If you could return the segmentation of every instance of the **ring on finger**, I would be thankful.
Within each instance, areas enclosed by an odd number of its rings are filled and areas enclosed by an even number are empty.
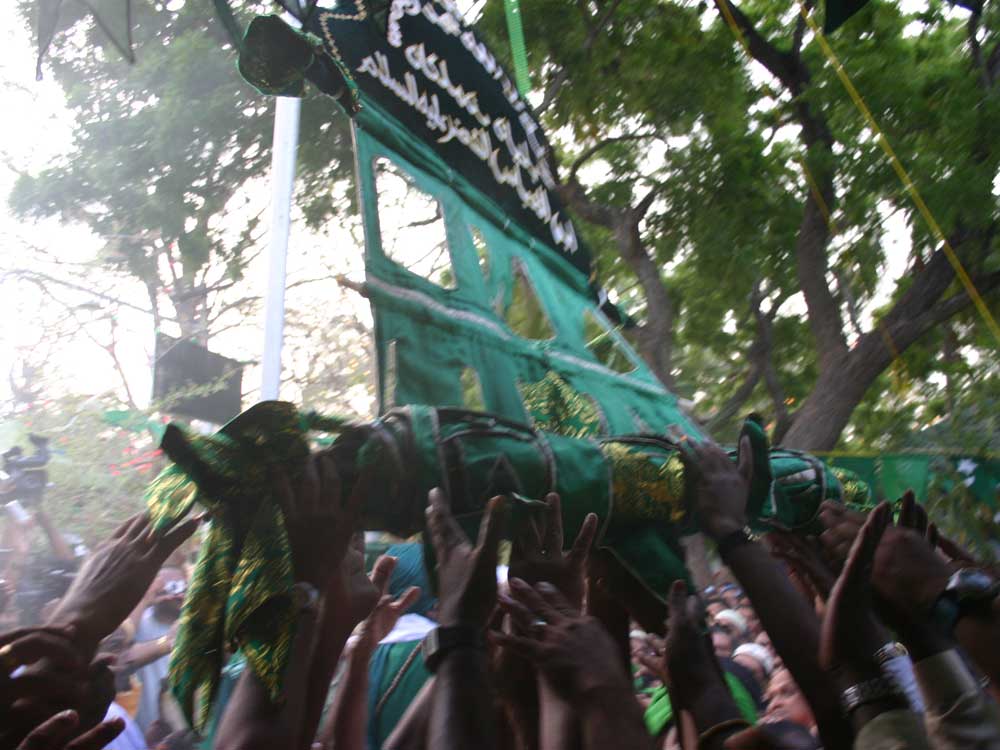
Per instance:
[[[13,654],[13,650],[11,644],[7,644],[0,648],[0,671],[4,676],[8,676],[20,666],[17,662]]]

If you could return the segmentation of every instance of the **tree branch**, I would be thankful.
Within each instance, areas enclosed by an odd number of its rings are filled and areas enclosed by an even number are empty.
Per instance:
[[[568,179],[572,180],[576,179],[577,172],[584,163],[594,156],[597,152],[611,144],[628,141],[645,139],[657,137],[658,133],[652,132],[650,133],[639,133],[627,134],[620,136],[613,136],[601,139],[583,150],[576,158],[571,165]]]
[[[804,67],[796,61],[792,54],[781,51],[761,34],[747,16],[729,0],[714,0],[716,6],[726,23],[733,23],[743,36],[749,54],[762,65],[789,90],[796,94],[804,80],[809,80]]]
[[[153,311],[133,304],[96,290],[51,276],[47,274],[29,269],[12,269],[3,273],[1,279],[9,277],[20,278],[40,286],[45,282],[59,285],[85,294],[149,315],[153,315]],[[168,317],[167,320],[174,321]]]
[[[641,221],[649,210],[662,188],[662,185],[656,185],[650,189],[647,193],[632,210],[633,215],[637,221]]]

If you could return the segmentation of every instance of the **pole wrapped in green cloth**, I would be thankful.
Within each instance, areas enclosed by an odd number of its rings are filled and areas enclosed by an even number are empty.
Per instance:
[[[687,579],[679,538],[697,529],[691,484],[673,441],[654,435],[580,437],[580,413],[563,435],[485,413],[417,405],[393,409],[372,423],[352,427],[312,414],[300,415],[292,404],[265,401],[249,410],[211,437],[187,435],[175,426],[168,427],[161,447],[175,463],[155,479],[146,496],[157,530],[170,529],[197,502],[212,515],[184,608],[171,667],[171,685],[190,720],[208,716],[226,649],[240,650],[273,697],[279,698],[296,620],[288,592],[294,582],[289,545],[280,508],[271,495],[273,472],[278,467],[296,477],[309,453],[309,431],[343,429],[330,449],[346,485],[354,481],[354,467],[363,453],[377,456],[381,466],[362,513],[364,527],[408,536],[424,530],[427,492],[437,485],[447,490],[456,517],[473,537],[488,498],[501,493],[512,498],[514,523],[546,507],[541,498],[553,491],[561,493],[566,539],[574,537],[587,514],[594,511],[601,521],[596,544],[612,553],[651,594],[661,599],[674,580]],[[748,508],[754,526],[761,530],[775,525],[815,533],[819,506],[823,499],[844,500],[842,484],[817,458],[785,449],[769,452],[763,427],[749,419],[742,430],[753,446],[755,466]]]

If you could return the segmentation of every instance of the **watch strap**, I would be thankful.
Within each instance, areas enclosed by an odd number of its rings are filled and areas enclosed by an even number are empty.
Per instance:
[[[906,702],[906,698],[901,693],[893,679],[883,676],[864,681],[850,686],[844,690],[841,696],[841,703],[845,713],[849,714],[863,705],[892,698]]]
[[[873,656],[877,663],[882,666],[896,658],[908,656],[908,652],[904,645],[898,642],[890,641],[878,649]]]
[[[716,545],[718,554],[723,559],[734,550],[753,541],[749,528],[745,526],[727,534],[717,541]]]
[[[425,637],[421,645],[421,650],[425,664],[429,672],[434,673],[440,663],[447,654],[458,648],[471,648],[485,652],[486,640],[482,628],[469,625],[455,625],[453,626],[439,626],[430,631]]]

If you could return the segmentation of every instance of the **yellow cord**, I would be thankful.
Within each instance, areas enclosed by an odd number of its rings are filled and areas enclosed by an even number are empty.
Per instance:
[[[878,143],[888,157],[894,170],[930,229],[935,239],[941,244],[946,257],[977,310],[986,322],[998,343],[1000,343],[1000,328],[925,202],[916,186],[896,155],[889,142],[820,29],[810,14],[802,0],[798,0],[801,15],[815,36],[820,46],[855,105],[864,117],[869,128],[877,137]],[[743,32],[739,28],[726,0],[722,0],[718,4],[728,25],[749,58],[753,58]],[[811,190],[816,197],[829,227],[834,231],[829,210],[803,160],[804,171]],[[887,342],[891,352],[896,352],[890,338]],[[883,336],[888,338],[888,332],[883,329]]]

